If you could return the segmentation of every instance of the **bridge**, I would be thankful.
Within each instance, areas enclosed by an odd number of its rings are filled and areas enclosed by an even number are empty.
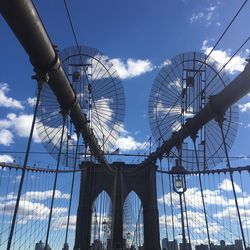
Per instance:
[[[1,213],[0,249],[144,249],[148,250],[159,249],[250,249],[249,228],[249,196],[246,190],[249,180],[250,166],[233,166],[229,155],[228,134],[224,124],[228,121],[227,113],[236,102],[250,92],[250,66],[248,62],[244,70],[233,80],[220,91],[209,97],[207,103],[201,103],[201,109],[184,121],[180,128],[173,133],[152,151],[151,144],[149,151],[139,156],[140,160],[133,164],[115,160],[114,156],[130,157],[121,154],[116,150],[107,153],[104,146],[111,141],[103,139],[107,132],[102,132],[103,142],[90,121],[95,112],[84,112],[89,108],[97,104],[92,101],[92,84],[87,82],[88,95],[84,101],[88,101],[88,108],[83,107],[76,88],[79,75],[72,71],[70,77],[65,72],[63,61],[56,48],[51,42],[46,30],[32,1],[26,0],[1,0],[0,5],[0,12],[29,57],[35,73],[33,77],[38,87],[33,119],[23,164],[16,162],[0,162]],[[49,167],[28,165],[31,149],[31,144],[34,133],[35,123],[41,124],[42,113],[46,106],[41,104],[48,93],[56,98],[60,111],[55,114],[60,117],[61,124],[57,128],[57,142],[52,151],[55,155],[57,165]],[[223,158],[226,163],[223,167],[210,169],[204,162],[207,156],[201,156],[199,147],[204,145],[197,140],[199,131],[212,120],[219,130],[220,148],[224,154]],[[88,69],[91,65],[80,57],[80,62],[69,63],[69,67],[81,69],[81,74],[85,75],[88,82]],[[188,139],[193,148],[193,166],[184,167],[187,161],[185,144]],[[202,75],[202,63],[199,70],[192,70],[192,76],[184,80],[191,86],[196,79],[196,75]],[[83,49],[78,45],[71,50],[81,54]],[[47,127],[46,133],[50,139],[50,133]],[[70,124],[71,133],[66,124]],[[44,92],[47,87],[51,92]],[[101,130],[105,125],[100,123]],[[40,112],[40,120],[37,120]],[[82,139],[83,145],[79,145]],[[164,211],[160,215],[159,210]]]

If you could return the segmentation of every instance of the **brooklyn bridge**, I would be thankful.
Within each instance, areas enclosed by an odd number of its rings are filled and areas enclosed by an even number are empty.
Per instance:
[[[25,52],[33,69],[32,80],[37,89],[33,101],[33,112],[26,143],[22,145],[22,157],[18,158],[19,151],[14,152],[17,156],[0,161],[0,249],[34,249],[38,250],[59,249],[79,249],[88,250],[114,249],[177,250],[250,249],[250,197],[249,184],[250,165],[244,164],[249,157],[229,155],[237,136],[238,125],[242,122],[239,118],[239,101],[250,94],[250,72],[249,57],[244,57],[244,69],[231,79],[227,75],[226,68],[237,54],[249,41],[249,35],[236,52],[221,67],[211,56],[220,41],[244,8],[249,8],[246,0],[235,12],[218,41],[210,51],[202,52],[185,52],[168,59],[160,68],[151,88],[148,107],[148,112],[151,134],[140,148],[140,153],[126,153],[116,142],[124,143],[120,136],[126,132],[124,123],[125,107],[125,91],[113,61],[96,49],[79,44],[70,9],[64,0],[64,6],[74,40],[73,46],[60,50],[51,40],[39,14],[39,10],[31,0],[0,0],[0,11],[3,21],[15,36],[15,43],[21,45],[18,49]],[[39,141],[47,151],[42,153],[52,156],[54,164],[46,165],[39,162],[40,155],[33,150],[34,141]],[[6,120],[0,120],[1,136],[10,128],[10,122],[25,123],[25,119],[21,121],[13,114],[8,114]],[[2,83],[0,95],[7,93],[7,85]],[[7,98],[0,106],[7,107]],[[132,120],[136,124],[136,116]]]

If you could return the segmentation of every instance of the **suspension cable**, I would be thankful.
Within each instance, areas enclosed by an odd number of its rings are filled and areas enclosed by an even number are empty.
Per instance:
[[[191,243],[191,239],[190,234],[189,223],[187,209],[186,200],[186,196],[184,191],[183,195],[183,199],[185,212],[186,221],[187,229],[188,239],[190,245]]]
[[[247,222],[246,207],[245,198],[243,185],[242,180],[241,172],[239,172],[240,177],[240,181],[241,185],[242,195],[244,210],[244,214],[246,225],[245,225],[247,228]],[[247,232],[247,236],[248,246],[249,244],[249,234],[248,230],[246,230]]]
[[[165,222],[165,229],[166,237],[168,240],[168,233],[167,222],[166,213],[166,209],[165,194],[164,187],[163,178],[163,174],[161,171],[161,184],[162,188],[163,200],[164,216]],[[162,161],[162,159],[160,159],[160,166],[161,170],[163,170]]]
[[[239,53],[239,52],[245,45],[250,39],[250,37],[249,35],[246,39],[241,45],[235,52],[228,60],[219,70],[208,83],[203,90],[204,91],[208,88],[213,81],[225,68],[235,56],[235,55]],[[189,106],[193,104],[196,99],[197,101],[197,99],[201,94],[200,92],[192,101]]]
[[[169,177],[169,183],[170,193],[170,197],[171,213],[172,226],[173,242],[175,242],[175,230],[174,221],[173,206],[172,188],[171,182],[172,184],[170,174],[168,175]],[[168,159],[168,170],[170,170],[170,165],[169,156]],[[175,243],[174,246],[174,250],[176,250],[175,247]]]
[[[229,23],[226,28],[217,41],[214,46],[209,53],[205,58],[205,59],[201,64],[199,68],[199,70],[200,70],[202,66],[206,63],[207,60],[210,56],[219,43],[222,39],[228,30],[239,14],[240,13],[247,2],[249,0],[245,0],[239,9],[233,17]],[[197,71],[194,76],[195,77],[197,73]]]
[[[240,213],[239,208],[238,202],[236,194],[235,185],[233,178],[233,172],[230,171],[229,173],[232,186],[234,197],[236,207],[239,221],[242,237],[244,247],[246,250],[246,242],[243,227]],[[218,118],[218,124],[220,128],[223,142],[225,153],[227,161],[227,165],[228,169],[231,169],[230,161],[228,155],[227,145],[226,144],[225,137],[223,129],[223,125],[224,115],[220,115]]]

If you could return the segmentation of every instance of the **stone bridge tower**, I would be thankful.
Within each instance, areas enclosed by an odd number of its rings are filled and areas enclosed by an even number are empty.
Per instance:
[[[116,162],[111,165],[111,170],[99,164],[96,164],[92,162],[85,162],[79,167],[82,169],[79,202],[77,214],[77,219],[75,243],[75,249],[88,250],[90,245],[92,209],[92,205],[95,200],[102,191],[106,191],[111,198],[112,206],[112,224],[111,241],[112,249],[122,249],[126,247],[123,244],[123,210],[124,202],[129,193],[133,191],[137,194],[141,201],[143,208],[144,234],[144,250],[156,250],[160,249],[159,224],[159,220],[157,204],[156,179],[156,165],[154,164],[143,166],[132,164],[126,164],[122,162]]]

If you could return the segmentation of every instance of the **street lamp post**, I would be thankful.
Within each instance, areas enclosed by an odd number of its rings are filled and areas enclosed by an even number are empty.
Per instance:
[[[176,161],[176,166],[172,167],[171,171],[170,172],[172,176],[172,180],[173,186],[174,191],[179,195],[180,204],[181,214],[182,232],[182,240],[183,250],[188,250],[187,248],[187,244],[185,235],[184,216],[182,200],[182,196],[186,190],[186,180],[185,175],[186,171],[184,167],[180,166],[178,158]]]

